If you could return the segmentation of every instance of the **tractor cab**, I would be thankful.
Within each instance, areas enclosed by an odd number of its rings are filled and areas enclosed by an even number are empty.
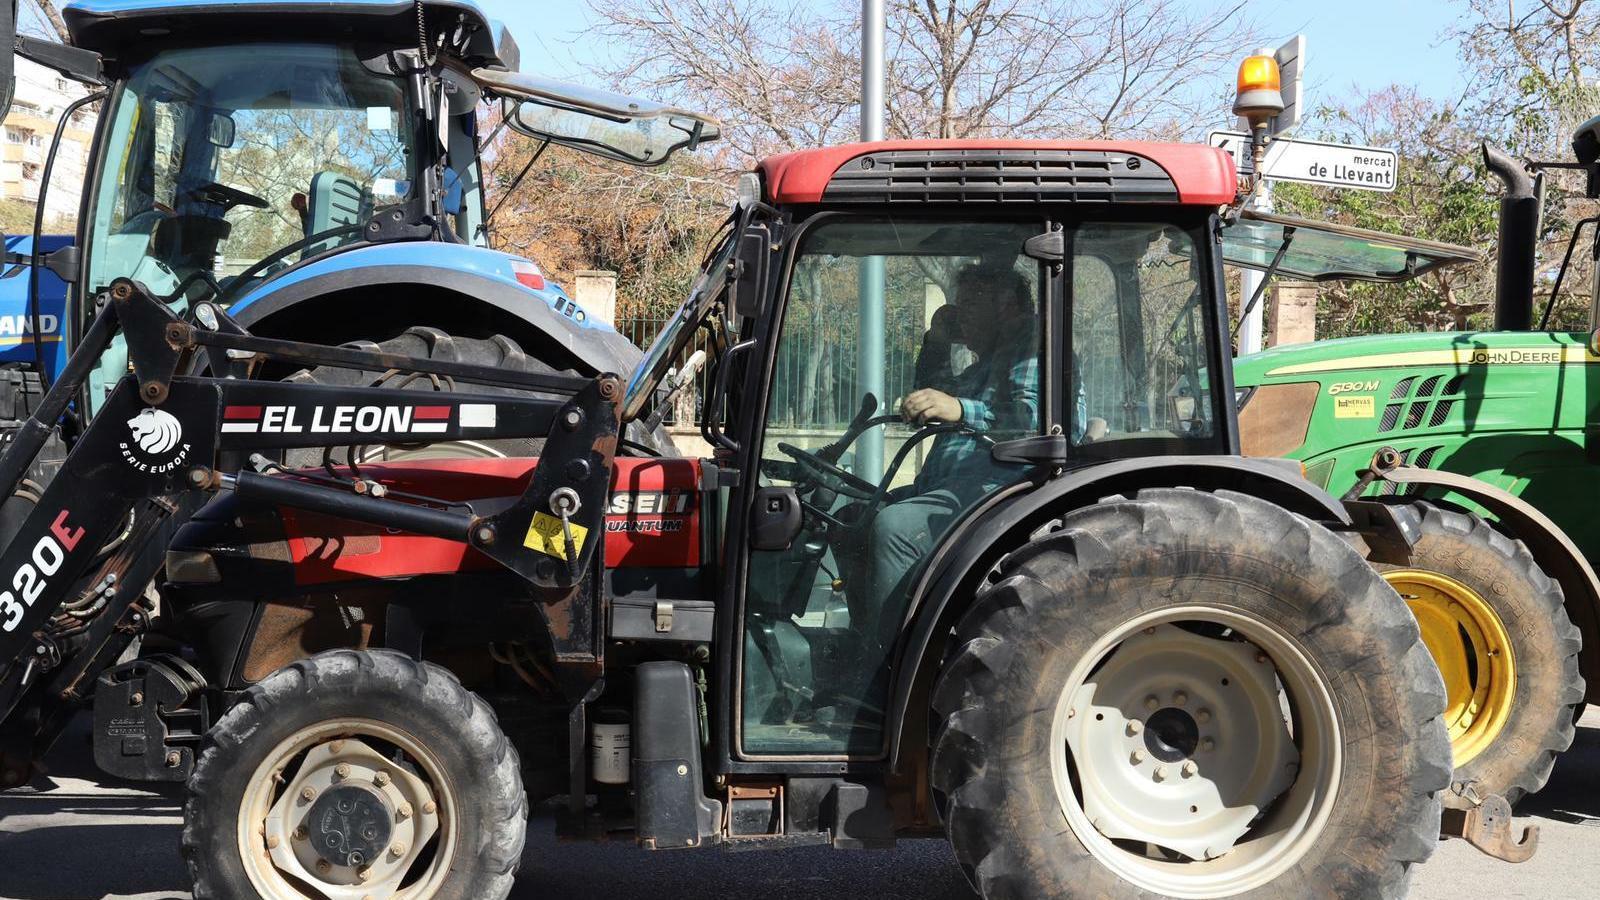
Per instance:
[[[743,637],[735,652],[740,714],[729,730],[731,753],[749,759],[803,756],[878,758],[886,751],[885,712],[903,627],[926,583],[932,550],[1004,499],[1032,490],[1049,473],[1134,457],[1227,454],[1235,445],[1217,234],[1219,209],[1234,197],[1235,179],[1227,159],[1209,148],[1160,144],[917,142],[857,145],[796,153],[767,160],[740,185],[744,201],[685,304],[663,330],[630,384],[624,415],[637,416],[698,329],[714,328],[722,346],[705,434],[727,466],[748,468],[740,476],[749,545],[730,552],[728,575],[747,586],[737,612]]]

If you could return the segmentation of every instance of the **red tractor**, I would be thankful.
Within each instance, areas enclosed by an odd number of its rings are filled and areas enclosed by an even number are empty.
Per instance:
[[[1237,187],[1230,160],[1214,148],[1156,143],[921,141],[832,147],[769,159],[740,183],[740,201],[685,302],[628,380],[527,374],[252,337],[207,303],[180,320],[128,280],[114,284],[80,352],[0,465],[12,485],[115,326],[125,332],[134,366],[7,544],[0,566],[0,698],[15,771],[46,748],[73,709],[92,707],[96,761],[115,777],[188,782],[183,847],[198,898],[500,898],[512,888],[531,802],[566,795],[559,827],[570,837],[626,836],[644,847],[886,847],[903,838],[944,834],[983,897],[1398,896],[1436,844],[1451,766],[1442,683],[1405,605],[1340,533],[1369,528],[1285,463],[1239,457],[1218,228]],[[699,333],[709,334],[714,387],[703,405],[707,459],[665,458],[618,435],[669,398],[661,388]],[[421,461],[284,469],[267,455],[284,449],[548,435],[541,459]],[[266,362],[434,374],[518,392],[410,394],[249,378]],[[1495,807],[1455,829],[1484,846],[1506,836]],[[201,350],[226,363],[214,375],[185,375]]]

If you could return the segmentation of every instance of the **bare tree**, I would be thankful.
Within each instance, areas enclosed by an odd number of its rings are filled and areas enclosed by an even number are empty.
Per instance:
[[[1104,0],[1082,3],[1047,0],[888,0],[887,130],[892,137],[1048,136],[1097,137],[1171,137],[1201,121],[1215,120],[1235,60],[1256,38],[1239,4],[1201,14],[1173,0]],[[820,11],[777,0],[639,0],[625,5],[594,5],[598,34],[622,49],[626,64],[606,73],[620,84],[665,94],[720,116],[740,166],[770,153],[855,138],[859,75],[859,5],[846,0]]]
[[[52,0],[30,0],[52,29],[55,35],[61,42],[66,43],[70,42],[70,35],[63,19],[55,4]]]

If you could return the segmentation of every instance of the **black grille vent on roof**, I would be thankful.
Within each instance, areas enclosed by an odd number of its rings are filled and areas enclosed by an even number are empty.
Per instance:
[[[873,203],[981,202],[1174,203],[1180,199],[1175,184],[1165,171],[1149,159],[1134,154],[1085,150],[1011,150],[917,150],[883,151],[850,160],[833,175],[824,192],[823,201]]]

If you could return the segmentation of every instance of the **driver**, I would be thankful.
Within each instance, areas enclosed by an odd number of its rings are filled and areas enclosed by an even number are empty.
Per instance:
[[[1015,467],[994,462],[984,437],[1000,433],[1020,434],[1036,430],[1039,422],[1040,342],[1035,294],[1024,277],[1009,267],[971,266],[956,278],[953,302],[935,313],[916,365],[919,388],[904,397],[899,412],[911,424],[959,423],[971,430],[937,436],[912,485],[881,510],[871,524],[867,587],[851,605],[851,617],[859,632],[886,647],[892,642],[912,571],[947,526],[970,504],[1017,477]],[[951,344],[963,343],[976,360],[955,372]]]

